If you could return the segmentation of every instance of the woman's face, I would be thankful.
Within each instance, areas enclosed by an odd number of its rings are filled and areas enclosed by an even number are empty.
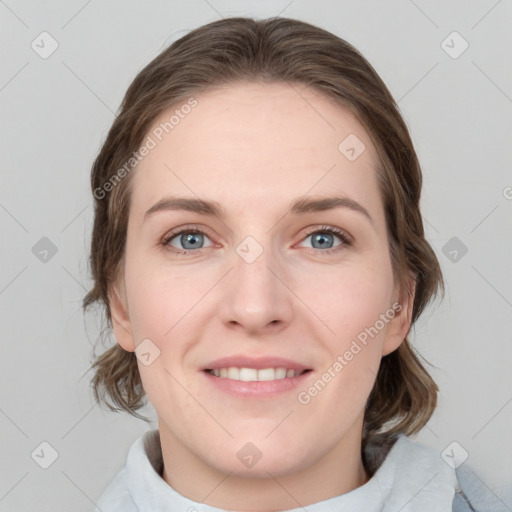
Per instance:
[[[138,365],[145,390],[158,415],[162,442],[173,447],[180,457],[220,471],[248,476],[289,475],[351,449],[359,453],[365,404],[376,377],[382,355],[396,349],[409,329],[411,303],[394,287],[383,206],[377,183],[377,155],[366,131],[350,112],[301,85],[247,83],[212,89],[197,97],[194,108],[174,106],[157,119],[148,134],[155,144],[135,169],[133,177],[124,271],[117,290],[121,301],[111,294],[116,340],[129,352],[137,348]]]

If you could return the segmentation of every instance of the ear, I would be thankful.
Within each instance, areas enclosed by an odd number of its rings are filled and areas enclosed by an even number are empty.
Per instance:
[[[395,316],[389,321],[386,332],[386,336],[382,348],[382,356],[389,354],[399,347],[406,337],[410,329],[414,302],[416,287],[416,280],[412,274],[409,278],[406,289],[401,292],[393,304],[392,308],[395,312]]]
[[[135,351],[135,346],[133,334],[127,306],[126,294],[123,282],[117,282],[109,288],[109,299],[114,335],[118,344],[125,350],[131,352]]]

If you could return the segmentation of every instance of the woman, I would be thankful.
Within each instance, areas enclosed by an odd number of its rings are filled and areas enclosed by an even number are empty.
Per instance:
[[[97,503],[102,512],[118,510],[381,510],[392,511],[472,510],[461,473],[435,451],[407,439],[426,424],[436,405],[437,387],[410,346],[407,333],[443,283],[438,260],[424,236],[420,210],[421,172],[409,133],[386,86],[366,60],[348,43],[321,29],[296,20],[231,18],[200,27],[172,44],[138,74],[125,95],[121,109],[94,164],[91,177],[96,210],[90,257],[94,286],[83,302],[85,307],[99,300],[104,306],[117,343],[95,361],[94,391],[97,399],[136,415],[146,394],[158,416],[158,430],[148,432],[133,444],[126,464]]]

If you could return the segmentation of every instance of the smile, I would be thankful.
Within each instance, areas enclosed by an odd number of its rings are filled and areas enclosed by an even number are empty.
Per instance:
[[[224,367],[212,370],[206,370],[210,374],[220,378],[246,382],[265,381],[272,381],[296,377],[304,373],[309,370],[302,370],[288,369],[283,367],[258,369],[242,367]]]

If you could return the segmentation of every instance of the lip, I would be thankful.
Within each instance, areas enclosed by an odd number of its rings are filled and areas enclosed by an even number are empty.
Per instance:
[[[260,357],[241,356],[231,356],[218,359],[207,364],[202,370],[211,370],[231,367],[259,369],[283,367],[282,368],[297,370],[301,371],[306,370],[312,370],[312,368],[308,366],[290,359],[270,356]]]
[[[271,381],[252,381],[248,382],[217,377],[205,370],[199,372],[206,378],[208,383],[215,389],[227,394],[234,398],[265,398],[270,399],[291,391],[304,384],[305,380],[309,378],[314,372],[308,371],[294,377],[279,379]],[[254,364],[260,364],[261,361],[256,362],[252,360]],[[244,367],[257,368],[254,366],[243,366]],[[258,368],[267,368],[273,365]],[[293,365],[287,368],[293,368]]]
[[[311,367],[291,359],[275,356],[261,356],[235,355],[217,359],[209,363],[203,368],[201,372],[213,388],[236,398],[271,398],[290,391],[302,384],[313,372]],[[305,372],[297,376],[269,381],[252,381],[248,382],[217,377],[208,371],[229,367],[248,368],[254,369],[277,368],[282,368],[291,369]]]

